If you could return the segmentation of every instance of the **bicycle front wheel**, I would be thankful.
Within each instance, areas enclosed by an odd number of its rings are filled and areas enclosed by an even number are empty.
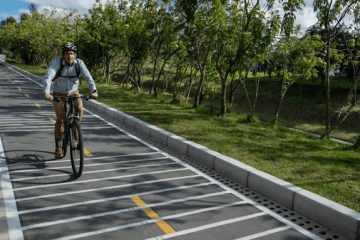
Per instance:
[[[82,134],[79,120],[75,119],[74,120],[70,128],[70,148],[71,162],[74,175],[77,178],[81,176],[83,171],[84,159],[84,150]]]

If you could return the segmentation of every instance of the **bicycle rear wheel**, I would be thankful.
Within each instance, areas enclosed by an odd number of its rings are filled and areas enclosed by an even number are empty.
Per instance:
[[[74,119],[72,124],[70,128],[70,148],[71,162],[74,175],[77,178],[81,176],[83,171],[84,159],[84,149],[82,135],[79,119]],[[76,140],[75,136],[75,131],[77,131],[78,136]]]

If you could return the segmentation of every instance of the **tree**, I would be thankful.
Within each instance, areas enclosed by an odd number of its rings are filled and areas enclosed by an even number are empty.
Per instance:
[[[29,10],[31,14],[32,14],[38,11],[37,8],[38,10],[38,6],[36,4],[32,3],[28,5]]]
[[[359,11],[359,7],[360,3],[356,0],[330,0],[332,1],[324,0],[314,0],[313,4],[314,10],[317,14],[318,22],[320,27],[324,26],[326,33],[326,46],[325,50],[326,58],[326,71],[325,69],[326,77],[326,82],[327,86],[326,96],[327,100],[326,105],[326,128],[325,132],[329,131],[331,124],[331,119],[330,104],[331,100],[330,95],[330,75],[331,65],[330,60],[332,52],[331,46],[333,34],[335,29],[340,25],[346,15],[352,13],[353,11],[355,22],[358,17]]]
[[[103,6],[100,2],[96,2],[93,6],[93,8],[89,10],[89,15],[85,15],[84,19],[85,25],[85,32],[81,32],[80,45],[83,46],[81,53],[90,67],[95,66],[99,67],[105,82],[109,83],[111,77],[114,72],[118,70],[119,66],[119,59],[121,52],[125,47],[125,39],[127,30],[127,26],[124,23],[124,16],[120,14],[118,4],[122,5],[123,1],[109,1]]]
[[[297,80],[302,79],[309,79],[314,76],[317,77],[317,71],[315,67],[324,65],[322,59],[318,55],[318,51],[322,49],[324,43],[321,40],[320,36],[317,35],[313,36],[306,34],[303,38],[295,37],[284,37],[280,39],[276,46],[276,50],[273,55],[274,55],[275,64],[284,66],[277,71],[277,74],[282,78],[282,82],[280,99],[277,106],[274,119],[273,121],[276,126],[278,119],[282,102],[288,90]],[[292,70],[285,66],[289,66],[294,70]]]
[[[253,59],[258,58],[262,55],[267,53],[267,49],[272,43],[276,34],[278,33],[280,26],[280,18],[277,12],[273,11],[269,13],[267,18],[266,14],[269,8],[261,9],[259,0],[253,6],[250,1],[238,1],[229,3],[225,9],[220,1],[213,1],[213,7],[215,15],[213,20],[218,22],[218,26],[215,37],[215,50],[213,56],[214,61],[221,80],[221,116],[227,112],[226,93],[228,76],[238,71],[241,73],[249,68],[248,63]]]

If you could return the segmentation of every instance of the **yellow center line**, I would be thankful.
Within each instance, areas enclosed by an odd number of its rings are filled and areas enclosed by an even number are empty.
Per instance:
[[[27,94],[24,95],[29,98],[29,95]]]
[[[163,220],[160,220],[155,222],[163,231],[167,234],[175,233],[176,232],[167,222]],[[155,212],[155,211],[150,208],[145,208],[141,209],[147,214],[147,216],[151,218],[152,219],[157,219],[161,217]],[[132,200],[138,207],[148,205],[138,196],[134,196],[130,198],[132,199]]]
[[[92,153],[84,147],[84,154],[88,157],[94,157]],[[55,124],[56,122],[56,120],[52,118],[49,118],[52,123]],[[75,143],[76,145],[78,144],[76,143]]]
[[[39,108],[41,108],[41,106],[37,103],[34,104]]]
[[[88,151],[84,146],[84,154],[88,157],[94,157],[93,154],[92,155],[90,151]]]

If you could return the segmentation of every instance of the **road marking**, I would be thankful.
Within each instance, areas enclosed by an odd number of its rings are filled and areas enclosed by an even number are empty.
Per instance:
[[[6,127],[10,129],[2,130],[0,130],[0,133],[5,132],[37,132],[50,131],[54,131],[54,128],[39,128],[40,126],[30,126],[22,129],[18,127]],[[82,127],[82,130],[87,130],[102,129],[106,129],[111,128],[113,127]],[[35,128],[31,130],[28,129],[31,128]],[[12,129],[13,128],[15,129]]]
[[[24,239],[23,234],[21,230],[21,225],[13,191],[11,182],[10,177],[7,173],[8,168],[6,164],[6,157],[1,137],[0,135],[0,159],[1,185],[6,212],[6,215],[9,233],[10,238],[20,240]]]
[[[292,228],[289,226],[282,226],[284,227],[280,227],[266,231],[259,233],[255,234],[240,238],[234,240],[250,240],[265,236],[267,236],[271,234],[286,230]]]
[[[162,206],[171,204],[176,203],[189,201],[199,199],[211,197],[220,195],[229,194],[229,192],[225,191],[221,192],[219,192],[208,194],[194,196],[185,198],[172,200],[163,202],[156,203],[148,205],[129,208],[125,208],[123,209],[105,212],[94,214],[77,217],[47,222],[31,225],[22,227],[22,230],[34,229],[35,228],[44,227],[59,224],[88,219],[105,216],[112,215],[120,213],[134,211],[146,208],[153,207]]]
[[[24,214],[32,213],[36,212],[47,211],[56,209],[65,208],[83,205],[91,204],[95,204],[108,201],[113,201],[122,199],[129,198],[135,194],[127,194],[129,195],[116,196],[118,197],[105,198],[93,200],[81,202],[59,205],[34,209],[21,211],[18,212],[19,215]],[[135,195],[141,196],[153,194],[163,193],[166,192],[179,190],[206,186],[215,184],[210,182],[205,182],[207,183],[203,183],[185,186],[176,187],[157,190],[139,193]]]
[[[259,213],[253,214],[241,217],[228,220],[221,221],[216,223],[209,224],[198,227],[193,228],[181,231],[168,235],[164,235],[153,238],[147,239],[148,240],[158,240],[167,239],[192,233],[208,229],[224,225],[236,222],[247,220],[253,218],[259,217],[267,214],[263,212],[261,212]]]
[[[87,150],[84,146],[84,154],[88,157],[94,157],[89,150]],[[75,143],[76,147],[78,143]]]
[[[41,108],[41,106],[37,103],[34,104],[39,108]]]
[[[116,155],[110,156],[96,157],[89,159],[85,158],[84,160],[99,160],[112,158],[116,158],[134,156],[141,156],[146,155],[161,154],[157,152],[151,152],[149,153],[142,153],[134,154]],[[70,159],[66,159],[68,160],[50,160],[38,162],[21,163],[15,164],[10,164],[8,165],[9,167],[14,166],[28,165],[39,164],[43,164],[47,162],[49,163],[66,162],[70,161]],[[130,161],[126,161],[126,162],[130,162],[133,160],[128,160]]]
[[[29,95],[27,94],[24,95],[29,98]]]
[[[120,161],[103,163],[87,164],[86,167],[93,166],[97,166],[110,165],[122,163],[130,163],[147,161],[151,161],[165,159],[169,159],[166,157],[160,157],[156,158],[146,159],[141,159],[124,161]],[[54,170],[67,168],[71,168],[71,166],[62,166],[64,167],[47,168],[43,168],[39,169],[39,168],[24,170],[10,170],[10,174],[22,172],[33,172],[49,170]],[[90,159],[83,159],[88,161],[96,158],[92,158]],[[11,181],[17,181],[21,179],[19,179],[14,179]],[[66,160],[67,163],[70,160]],[[41,162],[41,164],[44,164],[44,162]]]
[[[57,240],[65,240],[78,239],[82,237],[92,236],[95,235],[114,231],[127,228],[153,223],[159,220],[157,219],[153,219],[136,223],[135,223],[104,229],[70,236],[56,239]],[[181,217],[195,214],[224,208],[238,205],[246,203],[247,202],[243,201],[241,202],[237,202],[229,204],[220,205],[220,206],[206,208],[198,210],[186,212],[184,213],[159,218],[160,220],[164,220],[177,218]],[[265,215],[265,213],[257,213],[259,214],[255,214],[247,216],[245,217],[251,218],[256,217],[259,215]],[[177,234],[178,232],[167,235],[163,235],[166,236],[171,236]],[[155,240],[158,238],[152,238]]]
[[[149,167],[159,166],[170,165],[174,165],[179,163],[174,162],[172,163],[159,164],[141,165],[143,166],[127,167],[114,169],[110,169],[94,171],[88,171],[82,173],[84,174],[95,173],[112,171],[123,170],[140,168]],[[63,176],[71,175],[73,174],[69,172],[69,173],[60,174],[44,176],[32,177],[19,179],[22,180],[29,180],[36,179],[47,178]],[[180,168],[182,169],[189,170],[186,168]],[[67,167],[70,168],[72,167]]]
[[[92,153],[91,155],[91,152],[87,149],[84,147],[84,154],[88,157],[94,157]]]
[[[167,234],[175,233],[176,231],[167,223],[163,220],[160,220],[155,222],[163,231]],[[147,208],[141,208],[150,219],[158,219],[161,217],[150,207],[145,207]],[[138,196],[134,196],[130,199],[139,207],[146,206],[147,204]]]
[[[192,175],[188,176],[180,177],[173,178],[161,179],[143,182],[142,182],[127,184],[112,186],[100,188],[89,189],[77,191],[72,191],[61,193],[52,194],[36,196],[32,197],[27,197],[14,200],[17,202],[38,199],[49,198],[54,197],[68,195],[83,193],[89,192],[93,192],[103,190],[114,189],[119,188],[130,187],[139,185],[156,183],[161,182],[174,180],[181,179],[191,178],[200,177],[199,175]],[[172,171],[176,171],[187,170],[189,169],[176,169]]]
[[[29,189],[42,188],[58,186],[74,184],[85,183],[98,181],[102,181],[118,179],[132,177],[141,176],[149,174],[156,174],[167,173],[173,171],[173,170],[166,170],[162,171],[159,171],[144,173],[135,174],[119,176],[106,178],[101,178],[88,180],[72,182],[61,183],[51,184],[42,185],[36,186],[27,187],[21,188],[17,188],[12,191],[15,191],[27,190]]]

